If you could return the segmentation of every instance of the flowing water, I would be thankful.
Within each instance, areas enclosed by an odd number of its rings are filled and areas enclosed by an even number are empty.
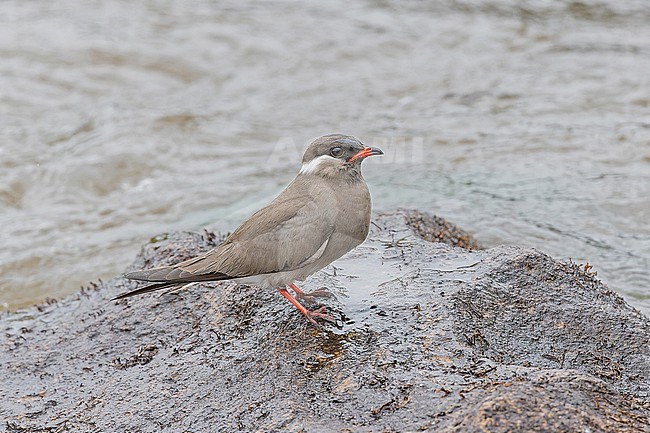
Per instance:
[[[331,132],[346,132],[386,151],[386,155],[363,163],[376,208],[412,207],[430,211],[471,230],[485,246],[509,243],[535,247],[556,257],[590,263],[603,281],[650,315],[650,8],[646,0],[561,1],[323,2],[142,2],[69,0],[64,2],[8,1],[0,3],[0,302],[7,309],[69,294],[89,281],[119,275],[153,234],[174,230],[230,229],[283,188],[298,170],[301,151],[309,139]]]

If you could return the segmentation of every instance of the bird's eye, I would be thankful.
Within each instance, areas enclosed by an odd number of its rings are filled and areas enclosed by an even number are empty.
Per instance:
[[[337,158],[341,156],[343,153],[343,149],[339,147],[335,147],[330,150],[330,155]]]

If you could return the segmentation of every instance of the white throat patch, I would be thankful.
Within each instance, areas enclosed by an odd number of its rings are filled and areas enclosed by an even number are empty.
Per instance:
[[[338,161],[338,159],[327,155],[322,155],[313,159],[309,162],[302,165],[300,172],[300,174],[309,174],[313,173],[318,170],[318,168],[322,165],[332,161]]]

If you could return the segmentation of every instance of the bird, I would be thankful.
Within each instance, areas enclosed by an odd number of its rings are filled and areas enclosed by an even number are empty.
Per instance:
[[[275,289],[313,324],[317,325],[316,319],[335,322],[323,307],[310,311],[299,301],[322,295],[321,289],[306,294],[295,284],[327,266],[362,243],[368,235],[371,216],[371,197],[361,170],[361,164],[367,157],[384,154],[381,149],[365,145],[355,137],[341,134],[329,134],[316,139],[309,144],[304,153],[299,173],[278,196],[247,219],[219,245],[205,253],[173,265],[126,273],[125,279],[154,283],[119,295],[113,301],[167,288],[174,290],[198,282],[233,281],[238,284],[248,284],[264,289]]]

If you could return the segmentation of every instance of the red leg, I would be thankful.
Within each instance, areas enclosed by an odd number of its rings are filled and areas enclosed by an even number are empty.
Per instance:
[[[295,284],[293,283],[291,283],[287,286],[293,290],[297,297],[299,296],[303,296],[304,298],[305,293]]]
[[[326,307],[322,307],[316,310],[312,311],[308,310],[302,305],[290,294],[286,288],[279,288],[278,291],[283,296],[307,318],[312,324],[317,325],[315,318],[320,318],[331,322],[335,322],[333,317],[324,313]]]

